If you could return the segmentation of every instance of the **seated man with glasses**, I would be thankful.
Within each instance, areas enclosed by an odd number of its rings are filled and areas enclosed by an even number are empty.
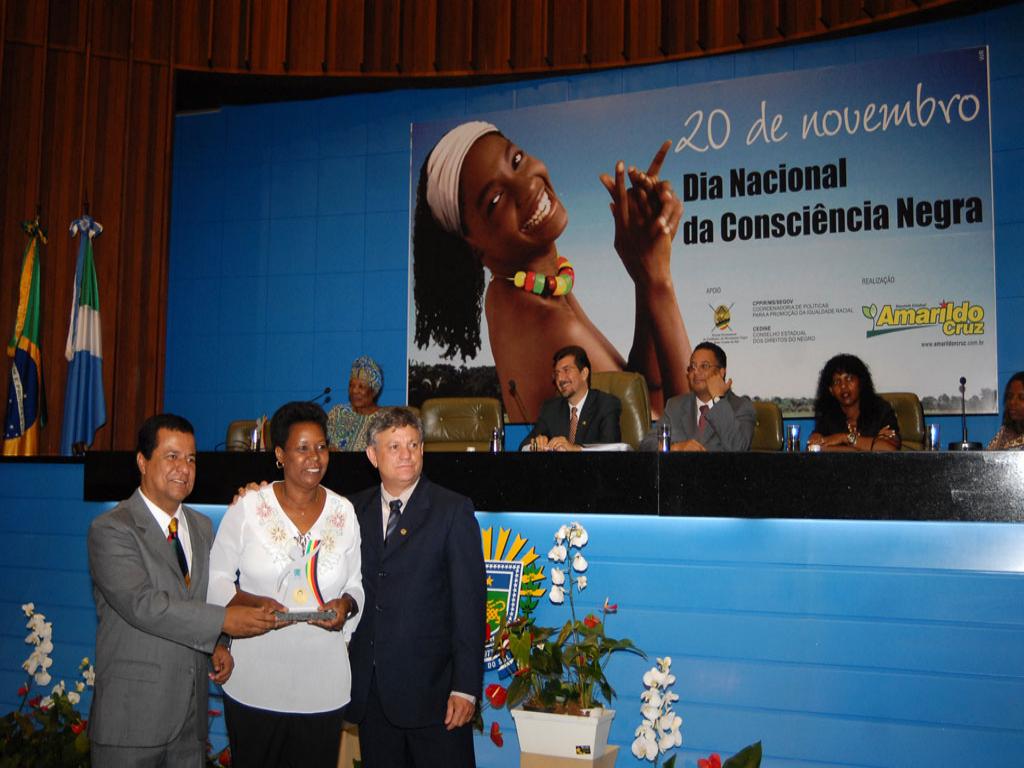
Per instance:
[[[600,444],[617,443],[621,441],[620,421],[621,403],[617,397],[601,391],[590,389],[590,363],[585,350],[578,346],[566,346],[553,355],[553,381],[560,395],[543,402],[535,426],[520,445],[520,450],[559,451],[580,451],[583,444]]]
[[[641,442],[640,450],[658,451],[663,424],[670,426],[670,451],[747,451],[750,447],[756,421],[755,411],[749,398],[732,393],[732,379],[726,379],[726,354],[717,344],[703,341],[694,348],[687,371],[691,392],[669,398],[662,416]]]

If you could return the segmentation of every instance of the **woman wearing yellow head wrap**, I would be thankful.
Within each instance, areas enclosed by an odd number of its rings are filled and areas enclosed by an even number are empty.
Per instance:
[[[367,446],[366,433],[370,416],[379,409],[376,401],[380,393],[383,381],[381,368],[370,356],[362,355],[353,362],[348,388],[350,402],[336,406],[328,412],[327,435],[331,449],[342,451],[364,451]]]

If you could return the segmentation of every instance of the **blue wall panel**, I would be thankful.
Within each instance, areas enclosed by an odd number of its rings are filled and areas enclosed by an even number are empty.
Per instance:
[[[731,752],[758,738],[764,741],[765,766],[908,766],[1013,764],[1024,743],[1024,529],[1011,524],[642,518],[610,515],[580,517],[590,532],[588,586],[577,603],[580,614],[597,610],[607,596],[620,607],[608,621],[609,635],[630,637],[652,657],[617,656],[607,668],[618,695],[611,740],[627,750],[639,718],[640,678],[656,656],[672,656],[683,726],[683,765],[712,751]],[[32,600],[54,625],[54,679],[76,680],[79,660],[94,653],[95,619],[85,553],[85,535],[91,519],[113,505],[81,502],[82,468],[76,464],[0,463],[0,578],[6,586],[0,608],[0,706],[11,709],[23,677],[18,665],[28,655],[21,604]],[[528,539],[548,574],[553,531],[569,518],[552,514],[480,513],[481,528],[507,529]],[[479,766],[509,768],[518,764],[516,733],[507,712],[486,713],[501,723],[507,746],[499,751],[483,736],[477,738]],[[554,606],[544,597],[536,614],[542,623],[559,624],[567,618],[568,606]],[[199,509],[219,522],[224,507],[200,504]],[[627,768],[644,765],[623,752],[618,764]],[[215,724],[215,745],[224,744],[222,724]]]
[[[405,333],[409,224],[409,123],[625,92],[922,53],[982,44],[991,46],[991,62],[997,271],[1000,327],[1010,329],[1018,325],[1024,288],[1016,233],[1024,208],[1024,106],[1017,97],[1024,74],[1024,5],[1018,3],[987,13],[863,36],[666,64],[468,88],[425,88],[288,103],[227,108],[219,112],[178,116],[176,123],[165,408],[192,416],[203,449],[222,442],[228,420],[272,412],[289,393],[306,397],[327,385],[335,389],[334,403],[344,401],[350,359],[365,352],[388,364],[383,404],[404,402]],[[1024,369],[1024,351],[1006,330],[998,336],[1000,386],[1013,371]],[[263,387],[237,384],[240,355],[247,355],[246,375],[255,367],[289,368],[267,374]],[[999,427],[996,416],[971,417],[973,437],[987,440]],[[958,420],[940,417],[944,441],[960,437]],[[251,355],[226,351],[242,337]],[[266,334],[262,347],[248,336]],[[212,349],[204,354],[191,349],[198,344]],[[336,356],[321,361],[319,349]],[[241,280],[266,274],[270,280]]]

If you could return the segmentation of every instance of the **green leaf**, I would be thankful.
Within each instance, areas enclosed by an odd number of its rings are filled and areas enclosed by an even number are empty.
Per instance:
[[[664,764],[663,768],[675,768],[676,755],[671,756]]]
[[[761,742],[759,741],[744,748],[724,762],[722,768],[759,768],[762,756],[762,749]]]
[[[865,317],[871,321],[874,317],[874,312],[872,307],[862,305],[862,312]]]

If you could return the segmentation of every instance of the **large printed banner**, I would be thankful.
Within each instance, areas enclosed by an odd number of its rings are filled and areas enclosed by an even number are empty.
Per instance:
[[[994,248],[987,48],[976,48],[939,54],[679,87],[475,116],[492,122],[515,144],[547,165],[553,190],[568,214],[568,225],[557,241],[558,251],[574,263],[577,306],[624,359],[629,356],[637,320],[634,284],[613,245],[614,227],[600,173],[612,173],[617,159],[644,169],[663,140],[673,142],[660,176],[670,181],[686,208],[672,247],[671,271],[681,314],[691,344],[710,339],[728,352],[728,372],[738,393],[779,403],[788,416],[811,413],[818,374],[826,359],[839,352],[855,353],[870,366],[877,390],[918,392],[928,413],[960,410],[959,378],[967,376],[967,411],[986,414],[997,410]],[[501,393],[513,421],[522,419],[522,409],[511,407],[507,381],[549,377],[551,350],[537,337],[537,365],[495,364],[491,340],[504,337],[488,327],[485,294],[478,352],[445,358],[438,344],[415,344],[416,308],[410,300],[409,379],[410,403],[435,395]],[[412,204],[421,166],[438,139],[462,120],[412,125]]]

